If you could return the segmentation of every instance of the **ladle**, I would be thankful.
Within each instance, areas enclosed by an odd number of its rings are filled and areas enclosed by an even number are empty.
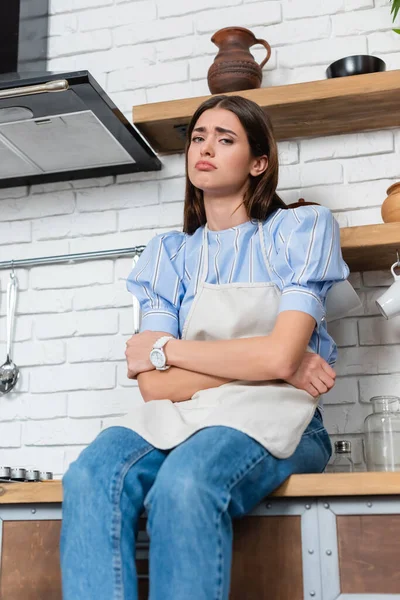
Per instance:
[[[7,355],[5,363],[0,368],[0,394],[5,394],[11,391],[16,384],[19,376],[19,369],[12,360],[11,353],[11,341],[13,330],[15,312],[16,302],[16,297],[18,285],[18,280],[13,270],[10,274],[10,280],[7,289]]]

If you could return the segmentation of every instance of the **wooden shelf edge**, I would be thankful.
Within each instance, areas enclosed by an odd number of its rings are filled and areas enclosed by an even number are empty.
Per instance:
[[[265,108],[275,106],[290,105],[319,100],[329,99],[333,97],[347,98],[359,94],[361,89],[364,94],[393,91],[399,90],[400,82],[400,70],[392,70],[390,71],[338,78],[311,81],[277,86],[263,87],[255,89],[231,92],[227,92],[223,95],[238,95],[253,100]],[[212,94],[202,96],[143,104],[132,106],[134,125],[152,121],[157,122],[164,119],[189,119],[198,106],[204,101],[212,97]]]
[[[400,126],[400,111],[398,111],[398,98],[400,90],[400,70],[382,72],[262,88],[225,93],[229,95],[239,95],[252,100],[261,106],[271,118],[277,140],[311,137],[389,128]],[[183,152],[185,139],[185,129],[197,107],[205,100],[214,96],[210,94],[202,96],[132,106],[132,121],[156,152],[163,154]]]
[[[388,269],[396,260],[396,253],[397,247],[400,251],[400,223],[381,223],[379,224],[367,225],[343,228],[340,229],[342,254],[351,271],[366,271]]]
[[[400,495],[400,472],[384,473],[362,472],[358,473],[344,473],[332,474],[328,473],[293,475],[271,495],[275,497],[304,497],[392,495]],[[0,504],[62,503],[62,483],[60,479],[49,482],[31,483],[0,483]]]
[[[340,228],[342,248],[349,249],[356,248],[378,248],[385,244],[393,244],[400,243],[400,222],[394,222],[390,223],[380,223],[368,225],[364,225]],[[356,245],[353,241],[356,240]]]

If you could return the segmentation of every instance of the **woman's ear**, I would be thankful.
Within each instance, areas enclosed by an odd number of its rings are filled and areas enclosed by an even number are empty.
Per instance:
[[[268,158],[266,155],[262,155],[264,156],[257,157],[254,161],[250,170],[250,174],[255,177],[260,175],[265,172],[268,166]]]

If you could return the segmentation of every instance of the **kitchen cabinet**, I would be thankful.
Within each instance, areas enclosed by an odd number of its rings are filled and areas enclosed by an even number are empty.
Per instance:
[[[272,495],[264,500],[246,517],[234,521],[234,542],[230,600],[334,600],[338,599],[377,600],[387,594],[400,600],[400,577],[397,558],[400,553],[400,473],[350,473],[341,474],[293,475]],[[61,581],[59,565],[59,538],[61,523],[62,493],[61,482],[57,480],[39,483],[0,483],[0,600],[61,600]],[[148,541],[145,531],[145,514],[140,520],[136,560],[139,577],[139,600],[148,600]]]

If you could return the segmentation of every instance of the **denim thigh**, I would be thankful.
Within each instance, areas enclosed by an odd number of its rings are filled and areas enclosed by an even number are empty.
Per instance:
[[[243,475],[234,484],[231,489],[231,497],[230,512],[233,517],[245,515],[258,505],[261,500],[270,494],[282,484],[291,474],[316,473],[323,473],[332,453],[331,442],[318,411],[304,433],[295,451],[289,458],[279,459],[266,451],[262,459],[254,466],[248,463],[244,466]]]
[[[279,459],[275,457],[258,442],[239,430],[223,426],[213,426],[202,429],[170,451],[160,468],[156,480],[145,501],[145,506],[151,504],[151,498],[157,491],[162,493],[173,484],[178,491],[195,487],[219,493],[219,505],[221,510],[228,510],[232,517],[242,516],[254,508],[263,498],[271,493],[285,481],[292,473],[318,473],[323,471],[331,455],[331,442],[320,417],[316,414],[305,431],[294,453],[286,459]]]

